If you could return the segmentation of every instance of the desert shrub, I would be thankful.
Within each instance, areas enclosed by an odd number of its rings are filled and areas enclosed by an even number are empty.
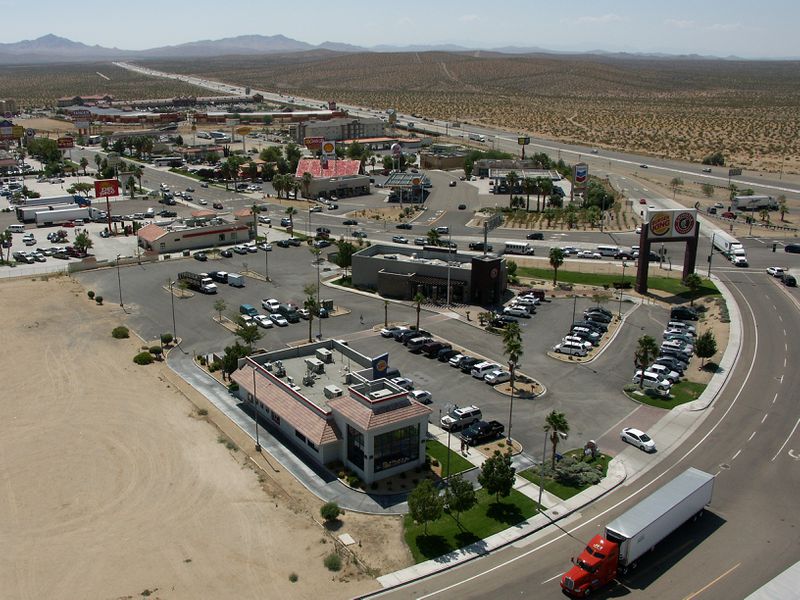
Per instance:
[[[289,577],[290,582],[294,583],[298,581],[299,578],[297,574],[293,572],[293,573],[290,574]]]
[[[154,345],[149,348],[149,352],[158,360],[160,360],[163,352],[163,349],[158,345]]]
[[[320,509],[320,513],[323,519],[327,522],[335,521],[339,516],[341,514],[341,510],[336,502],[326,502]]]
[[[129,329],[124,326],[117,326],[112,331],[112,337],[116,339],[124,339],[129,338]]]
[[[581,487],[598,483],[601,479],[601,475],[591,464],[578,461],[570,457],[565,457],[557,466],[555,472],[555,479],[560,483],[567,486],[576,487]]]
[[[95,300],[98,305],[102,305],[103,303],[103,297],[98,295],[99,296],[95,296]]]
[[[133,360],[136,364],[141,365],[146,365],[151,364],[154,360],[153,355],[146,351],[145,352],[141,352],[135,356],[134,356]]]
[[[174,339],[172,334],[170,333],[164,333],[160,335],[160,340],[163,345],[169,345],[173,340]]]
[[[337,553],[331,553],[325,557],[324,562],[324,566],[330,571],[336,572],[340,570],[342,565],[341,563],[341,559]]]
[[[199,410],[198,408],[198,415],[201,416],[207,416],[208,414],[208,410],[204,408],[200,408]]]
[[[90,289],[87,293],[87,295],[90,300],[94,299],[95,295],[95,292],[91,290]]]

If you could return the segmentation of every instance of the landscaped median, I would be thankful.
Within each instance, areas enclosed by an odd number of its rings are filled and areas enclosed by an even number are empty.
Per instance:
[[[624,387],[624,391],[627,396],[633,400],[652,406],[669,410],[679,405],[697,400],[706,388],[708,384],[688,381],[681,381],[670,387],[670,396],[665,398],[656,394],[651,390],[645,389],[640,389],[638,385],[632,384]]]
[[[600,453],[594,458],[585,455],[579,448],[566,452],[561,460],[556,462],[556,468],[552,469],[552,463],[546,461],[544,465],[544,474],[543,487],[547,492],[560,498],[566,500],[582,492],[606,477],[610,456]],[[536,466],[519,473],[519,475],[538,486],[542,483],[542,475],[540,467]]]

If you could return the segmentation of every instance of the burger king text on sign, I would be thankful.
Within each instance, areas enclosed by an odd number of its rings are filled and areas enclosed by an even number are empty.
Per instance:
[[[664,236],[670,232],[672,221],[670,213],[661,212],[650,214],[650,221],[649,226],[651,234],[659,237]]]
[[[119,182],[115,179],[108,179],[104,180],[99,180],[94,182],[95,190],[95,197],[97,198],[115,196],[119,196]]]

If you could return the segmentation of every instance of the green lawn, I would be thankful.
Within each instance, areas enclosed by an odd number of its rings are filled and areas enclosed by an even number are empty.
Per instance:
[[[422,525],[414,523],[409,514],[404,517],[404,536],[416,563],[422,562],[442,555],[468,545],[504,530],[527,519],[537,513],[537,503],[514,489],[508,497],[497,503],[494,496],[488,496],[485,490],[477,490],[478,504],[470,510],[460,515],[460,527],[456,522],[454,517],[445,512],[439,520],[428,524],[426,535]]]
[[[587,489],[590,486],[575,487],[562,484],[551,477],[545,475],[543,488],[548,492],[564,500],[568,499]],[[537,467],[533,467],[518,474],[538,486],[541,481],[540,473]],[[600,453],[593,464],[599,465],[604,479],[607,475],[608,463],[612,460],[610,456]],[[581,457],[583,453],[582,450],[576,449],[567,452],[563,455],[575,458]]]
[[[627,387],[624,392],[633,400],[652,406],[669,410],[679,405],[696,400],[703,392],[708,384],[683,381],[672,386],[670,398],[664,398],[656,396],[633,394],[632,392],[638,390],[638,386]]]
[[[447,468],[447,462],[448,448],[443,444],[434,440],[428,440],[426,444],[427,448],[427,454],[432,459],[436,459],[442,467],[442,478],[448,477]],[[475,467],[472,463],[468,461],[459,454],[451,450],[449,451],[450,459],[450,469],[453,475],[457,474]]]
[[[613,287],[613,284],[622,282],[622,275],[587,273],[570,271],[559,269],[558,274],[558,281],[564,283],[571,283],[585,285]],[[664,291],[675,295],[685,300],[690,300],[690,292],[679,279],[654,276],[648,276],[648,288]],[[552,282],[553,274],[552,269],[529,267],[518,267],[517,272],[519,276],[544,279]],[[698,289],[695,299],[711,295],[718,295],[719,291],[709,279],[702,279],[702,286]],[[635,280],[635,271],[626,273],[625,281],[633,284]]]

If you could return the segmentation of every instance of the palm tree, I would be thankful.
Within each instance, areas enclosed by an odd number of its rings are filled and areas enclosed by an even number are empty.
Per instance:
[[[227,161],[220,166],[220,173],[225,181],[226,191],[229,190],[229,181],[231,178],[231,166]]]
[[[525,177],[522,181],[522,186],[523,190],[526,194],[526,211],[529,212],[530,208],[530,195],[536,192],[537,188],[536,183],[534,179],[529,177]]]
[[[508,358],[508,362],[510,374],[511,394],[510,398],[509,419],[509,423],[507,439],[511,441],[511,431],[514,393],[515,373],[519,360],[523,354],[523,349],[520,329],[518,323],[510,323],[503,329],[503,352]]]
[[[134,165],[131,171],[133,176],[137,179],[139,187],[139,191],[142,192],[142,187],[141,183],[144,171],[143,167],[139,165]]]
[[[86,176],[86,170],[88,166],[89,162],[87,158],[84,156],[80,159],[79,163],[80,167],[84,170],[83,171],[84,176]]]
[[[253,229],[254,239],[257,240],[258,236],[257,219],[257,215],[262,211],[255,202],[254,202],[251,208],[252,215],[253,219]]]
[[[785,215],[788,211],[785,194],[778,196],[778,208],[781,218],[781,222],[785,222]]]
[[[292,206],[288,206],[285,213],[289,218],[289,227],[291,231],[293,238],[294,234],[293,219],[294,215],[298,213],[297,209]]]
[[[99,174],[101,163],[102,165],[102,158],[99,154],[95,154],[94,157],[94,161],[96,165],[96,168]]]
[[[552,461],[551,467],[555,469],[556,452],[558,443],[561,438],[566,439],[569,429],[569,425],[564,414],[553,410],[546,418],[546,424],[544,428],[545,432],[549,433],[550,440],[553,448]]]
[[[420,330],[420,320],[421,304],[426,300],[425,296],[420,292],[418,290],[413,299],[414,304],[415,302],[416,314],[416,330]]]
[[[308,339],[309,344],[313,341],[312,332],[312,325],[313,319],[318,310],[317,302],[315,297],[316,291],[316,285],[311,283],[304,285],[304,292],[306,295],[304,302],[304,308],[308,311],[309,315],[308,322],[309,322]]]
[[[643,375],[645,369],[650,363],[653,358],[658,355],[658,347],[655,339],[652,336],[646,335],[639,338],[637,345],[637,349],[635,353],[635,364],[636,368],[641,370]],[[642,376],[639,383],[641,389],[643,389],[644,377]]]
[[[310,186],[313,181],[313,177],[311,173],[307,172],[303,172],[301,180],[303,189],[303,193],[304,197],[309,198],[309,190]]]
[[[507,185],[509,189],[509,208],[512,208],[513,200],[513,191],[515,187],[519,181],[519,177],[513,169],[506,174],[505,179]]]
[[[564,260],[564,251],[560,248],[555,247],[550,249],[549,256],[549,261],[554,270],[553,285],[555,286],[557,283],[557,276],[558,268],[563,264]]]
[[[431,229],[427,234],[427,240],[430,245],[437,246],[440,244],[440,235],[436,229]]]
[[[388,327],[388,308],[389,304],[388,300],[384,300],[385,323],[385,327],[389,328]]]
[[[541,177],[538,187],[542,197],[546,198],[550,196],[553,190],[553,184],[552,180],[548,177]],[[537,194],[537,213],[540,209],[539,202],[539,197]]]

